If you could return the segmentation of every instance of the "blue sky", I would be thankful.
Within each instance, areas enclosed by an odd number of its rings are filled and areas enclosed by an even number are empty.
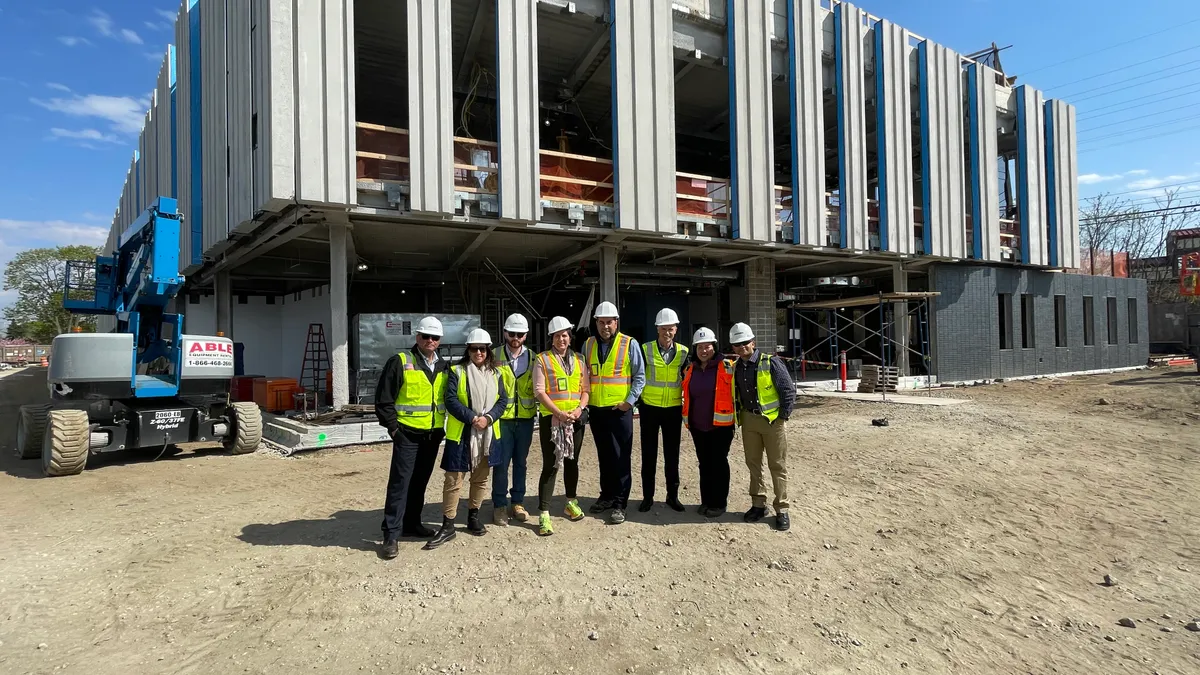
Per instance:
[[[170,22],[179,4],[171,0],[44,0],[24,3],[0,0],[0,267],[19,249],[77,241],[102,243],[112,216],[141,122],[167,44],[174,39]],[[1200,3],[1195,0],[1155,0],[1149,3],[1105,0],[861,0],[860,7],[965,54],[995,43],[1014,46],[1002,55],[1006,71],[1054,96],[1078,104],[1082,196],[1105,191],[1147,200],[1159,186],[1192,181],[1185,189],[1200,191],[1200,116],[1188,109],[1200,101]],[[0,293],[0,305],[12,299]]]

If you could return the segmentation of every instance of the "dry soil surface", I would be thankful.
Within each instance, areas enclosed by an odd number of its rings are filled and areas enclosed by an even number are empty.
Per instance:
[[[1193,370],[1175,369],[996,385],[952,392],[971,401],[956,407],[907,407],[806,398],[790,424],[791,532],[742,523],[747,477],[739,440],[734,441],[731,513],[713,523],[696,516],[697,477],[691,443],[684,441],[684,515],[659,506],[616,527],[592,517],[574,524],[558,519],[555,537],[539,538],[530,526],[491,527],[482,539],[465,534],[433,553],[404,540],[399,559],[384,562],[375,555],[389,452],[386,446],[322,452],[287,459],[264,454],[234,457],[215,451],[111,458],[72,478],[40,479],[36,462],[16,460],[12,452],[16,405],[44,398],[44,371],[31,369],[0,378],[0,599],[0,672],[134,673],[459,672],[508,673],[1200,673],[1200,634],[1185,627],[1200,616],[1200,382]],[[595,452],[588,439],[580,496],[587,507],[597,491]],[[426,494],[425,521],[439,521],[440,469]],[[870,419],[887,416],[890,426],[872,427]],[[636,458],[633,500],[640,497]],[[535,451],[529,472],[541,468]]]

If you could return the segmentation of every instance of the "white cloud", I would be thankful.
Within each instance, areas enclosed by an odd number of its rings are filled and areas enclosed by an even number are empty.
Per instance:
[[[87,143],[93,141],[107,143],[118,144],[123,141],[114,134],[105,134],[97,130],[93,129],[70,130],[59,128],[51,128],[52,139],[64,139],[75,140]],[[94,149],[95,145],[90,147]]]
[[[154,11],[161,17],[168,22],[172,23],[176,22],[177,18],[177,14],[169,10],[157,9]]]
[[[112,216],[106,217],[89,211],[83,213],[81,216],[83,220],[100,223],[111,224]]]
[[[48,101],[37,99],[30,99],[34,103],[49,110],[79,117],[96,117],[109,121],[116,132],[133,134],[141,131],[145,113],[149,106],[148,98],[137,99],[127,96],[119,97],[88,94],[90,95],[77,95],[71,98],[53,98]]]
[[[97,9],[86,19],[88,23],[92,25],[100,35],[113,39],[133,44],[142,44],[143,42],[140,36],[135,32],[127,28],[122,28],[118,29],[109,15],[104,12]]]
[[[61,220],[31,221],[0,219],[0,236],[9,241],[18,240],[29,243],[23,248],[76,244],[99,245],[104,243],[108,233],[107,227]]]
[[[1119,179],[1122,175],[1103,175],[1092,173],[1078,176],[1078,182],[1083,185],[1090,185]]]
[[[1194,180],[1200,178],[1200,174],[1194,174],[1184,175],[1172,175],[1161,178],[1149,178],[1137,180],[1130,183],[1126,186],[1131,190],[1148,190],[1167,185],[1174,185],[1180,183]]]
[[[1150,171],[1145,169],[1140,169],[1136,170],[1127,171],[1126,175],[1133,176],[1137,176],[1146,175],[1150,173]]]
[[[132,44],[144,44],[142,39],[135,31],[128,29],[121,29],[120,34],[122,40]]]
[[[70,88],[62,84],[53,82],[46,83],[47,88],[65,92],[71,92]]]
[[[92,43],[85,38],[72,36],[59,36],[58,41],[69,47],[73,47],[81,45],[91,45]]]

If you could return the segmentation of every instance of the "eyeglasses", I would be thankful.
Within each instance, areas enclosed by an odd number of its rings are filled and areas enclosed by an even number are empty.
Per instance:
[[[420,340],[432,341],[436,342],[441,340],[441,336],[436,336],[424,334],[417,334],[417,338]]]
[[[733,343],[733,347],[739,349],[749,347],[752,341],[744,341],[746,342]]]
[[[517,333],[513,332],[509,332],[508,335],[511,338],[516,339],[520,339],[525,337],[527,333],[521,332]]]
[[[469,346],[467,351],[474,353],[486,353],[489,349],[485,346]]]

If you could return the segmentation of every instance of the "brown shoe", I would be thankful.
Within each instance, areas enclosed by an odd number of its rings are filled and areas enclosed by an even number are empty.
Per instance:
[[[519,522],[526,522],[529,516],[522,504],[513,504],[509,510],[511,517]]]
[[[495,507],[493,510],[493,524],[497,526],[504,527],[508,526],[508,519],[507,510],[503,507]]]

